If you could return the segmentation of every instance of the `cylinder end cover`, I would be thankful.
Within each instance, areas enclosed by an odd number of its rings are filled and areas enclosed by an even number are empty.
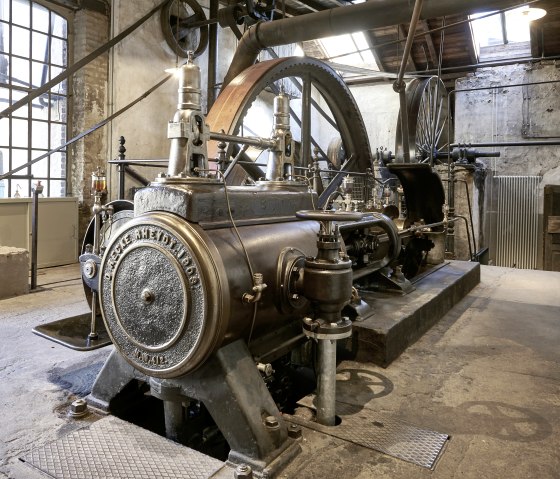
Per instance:
[[[213,350],[218,342],[223,323],[221,316],[220,285],[218,270],[210,254],[199,241],[196,231],[185,222],[167,213],[150,213],[133,219],[115,235],[107,247],[101,266],[99,295],[102,313],[108,331],[115,346],[133,366],[147,375],[165,378],[177,377],[196,369]]]

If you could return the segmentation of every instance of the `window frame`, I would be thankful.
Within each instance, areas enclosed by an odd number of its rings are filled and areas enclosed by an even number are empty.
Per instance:
[[[8,61],[7,78],[0,77],[0,88],[6,90],[8,98],[6,102],[0,104],[1,110],[56,76],[67,68],[72,56],[71,11],[41,0],[4,0],[10,13],[0,21],[5,31],[4,36],[8,43],[1,53]],[[65,87],[60,92],[62,81],[47,93],[21,107],[6,118],[0,119],[0,128],[7,128],[7,143],[0,144],[0,152],[7,153],[3,159],[3,174],[44,154],[67,142],[71,131],[72,105],[71,99],[72,83],[70,78],[64,81]],[[59,152],[53,153],[42,160],[15,173],[13,177],[0,181],[3,185],[3,198],[14,198],[20,184],[20,197],[31,196],[32,186],[39,181],[45,186],[43,196],[62,197],[67,196],[69,191],[69,149],[65,148]],[[14,29],[24,30],[27,37],[25,56],[14,48]],[[22,85],[18,85],[13,74],[14,61],[27,62],[28,66],[27,74],[23,78]],[[29,17],[22,21],[14,19],[14,3],[27,4]],[[14,138],[14,123],[26,121],[27,138]],[[44,53],[40,59],[34,49],[33,40],[43,36],[47,40],[44,46]],[[33,111],[42,104],[46,109],[47,118],[39,118]],[[62,32],[55,31],[55,23],[60,17],[63,21]],[[46,13],[42,21],[47,20],[46,28],[33,21]],[[59,44],[63,51],[53,55],[52,44]],[[57,106],[64,110],[61,117],[54,118]],[[33,135],[33,131],[39,128],[44,132],[41,136]],[[37,174],[38,165],[42,165],[42,171]],[[40,82],[33,81],[38,78],[37,72],[40,72]],[[34,174],[33,178],[20,178]],[[60,170],[53,172],[53,166]]]

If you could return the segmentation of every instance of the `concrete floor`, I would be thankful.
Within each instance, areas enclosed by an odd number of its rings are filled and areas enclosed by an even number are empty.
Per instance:
[[[447,478],[477,479],[484,478],[560,478],[560,273],[515,270],[482,266],[482,282],[424,336],[386,369],[366,364],[346,361],[339,365],[338,400],[360,408],[365,406],[418,426],[452,435],[434,471],[432,471],[312,430],[304,429],[303,451],[282,474],[281,478]],[[69,390],[62,379],[77,370],[87,373],[104,359],[110,348],[87,353],[74,352],[32,334],[30,329],[38,324],[87,311],[77,265],[41,271],[39,278],[42,291],[0,302],[0,477],[31,477],[27,468],[16,459],[33,447],[63,436],[83,424],[65,417],[66,406],[77,396],[83,395],[91,378],[84,377],[84,390],[74,384]]]

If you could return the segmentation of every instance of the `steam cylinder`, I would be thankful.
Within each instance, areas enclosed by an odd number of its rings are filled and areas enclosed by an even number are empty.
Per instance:
[[[249,334],[255,339],[301,316],[283,313],[279,305],[284,293],[278,273],[280,256],[283,249],[292,245],[309,257],[315,254],[318,225],[315,221],[298,221],[242,226],[238,228],[254,273],[261,273],[267,286],[258,305],[242,302],[243,293],[252,292],[253,280],[245,253],[233,228],[227,227],[206,230],[172,213],[152,211],[133,218],[111,239],[101,264],[99,292],[101,308],[107,329],[115,346],[132,366],[152,377],[174,378],[195,370],[219,347],[239,338],[248,338]]]

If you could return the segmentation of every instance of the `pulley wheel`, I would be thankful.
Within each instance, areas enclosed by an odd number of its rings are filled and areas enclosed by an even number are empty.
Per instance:
[[[208,26],[199,24],[206,21],[206,17],[202,8],[196,0],[171,0],[161,9],[161,26],[164,37],[170,48],[180,57],[186,58],[189,51],[193,52],[195,57],[199,56],[206,50],[208,43]]]
[[[412,80],[407,86],[406,92],[408,120],[410,163],[425,163],[433,165],[447,161],[447,153],[449,146],[449,137],[452,132],[449,127],[451,120],[448,116],[448,95],[444,83],[436,76],[428,78]],[[403,146],[401,128],[401,113],[399,113],[396,134],[396,144],[395,149],[397,158],[403,158]]]

